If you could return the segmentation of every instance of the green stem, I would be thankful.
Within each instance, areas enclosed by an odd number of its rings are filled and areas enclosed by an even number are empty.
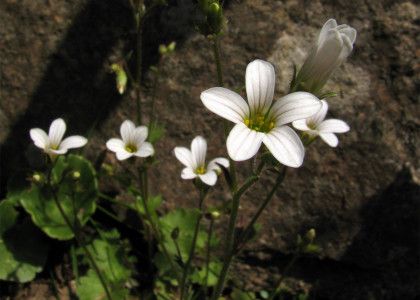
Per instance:
[[[266,207],[272,198],[272,197],[280,184],[284,180],[287,168],[288,167],[284,166],[282,171],[279,174],[276,180],[276,182],[269,194],[268,194],[266,198],[253,218],[250,222],[245,230],[239,236],[237,240],[237,242],[234,248],[234,251],[237,251],[237,247],[241,244],[243,239],[250,234],[251,230],[252,230],[253,226],[258,219],[262,212]]]
[[[94,259],[91,253],[80,236],[79,233],[73,226],[65,213],[63,208],[53,188],[52,187],[50,182],[48,182],[49,187],[53,195],[56,204],[61,214],[67,225],[73,233],[76,239],[80,246],[81,246],[91,262],[99,278],[107,296],[109,300],[112,300],[112,297],[108,289],[106,282],[103,277],[101,272]]]
[[[160,60],[159,61],[157,70],[156,75],[154,79],[153,85],[152,92],[151,106],[149,116],[149,129],[150,131],[154,120],[154,110],[156,94],[158,84],[159,76],[160,78],[160,73],[162,66],[163,61],[165,56],[162,56]]]
[[[218,82],[219,86],[223,87],[224,86],[223,81],[222,71],[221,66],[221,62],[219,48],[217,43],[217,39],[214,39],[212,43],[215,56],[216,63],[217,69]]]
[[[146,191],[147,194],[147,189],[144,188],[144,183],[147,185],[147,178],[146,178],[145,182],[142,179],[142,171],[139,166],[138,170],[139,172],[139,180],[140,184],[142,187],[142,200],[147,220],[148,220],[151,226],[153,232],[158,242],[161,246],[164,254],[168,261],[177,279],[178,283],[182,282],[181,281],[179,275],[167,249],[165,245],[164,244],[163,239],[160,233],[159,229],[156,225],[151,215],[149,208],[147,204],[147,197],[146,199],[144,195]],[[139,213],[140,217],[142,216]]]
[[[299,257],[298,252],[297,250],[288,264],[285,268],[280,278],[276,284],[274,289],[270,294],[268,300],[273,300],[276,295],[280,292],[280,286],[284,279],[288,274],[291,268]]]
[[[213,292],[211,300],[217,300],[222,291],[231,261],[233,257],[233,252],[234,232],[237,214],[238,212],[240,199],[243,194],[251,185],[255,183],[258,177],[251,177],[233,196],[233,201],[231,213],[227,232],[225,240],[225,244],[224,253],[225,255],[221,272],[216,286]]]
[[[202,218],[202,205],[205,195],[205,194],[202,188],[200,188],[199,212],[199,214],[197,217],[194,233],[192,243],[189,254],[188,259],[184,267],[182,279],[181,284],[181,289],[180,300],[184,299],[185,288],[186,278],[188,273],[188,269],[190,265],[193,258],[196,245],[197,238],[199,230],[201,218]]]
[[[203,292],[204,290],[204,295],[207,295],[208,278],[209,270],[210,255],[211,249],[210,244],[213,231],[213,227],[214,221],[212,217],[211,216],[210,222],[210,226],[208,236],[207,246],[206,261],[206,269],[204,285]]]

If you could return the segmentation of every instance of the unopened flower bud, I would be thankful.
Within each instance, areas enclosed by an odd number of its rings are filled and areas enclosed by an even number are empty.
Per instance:
[[[72,179],[75,180],[79,180],[81,175],[80,172],[76,171],[74,171],[72,175]]]
[[[209,6],[208,16],[207,21],[208,19],[208,23],[213,31],[213,33],[218,33],[222,27],[223,23],[223,16],[222,9],[220,5],[216,3],[214,3]]]
[[[168,48],[164,45],[160,45],[158,50],[161,55],[163,55],[167,53],[168,52]]]
[[[311,229],[305,233],[304,240],[306,245],[307,244],[312,244],[314,239],[316,235],[315,229],[311,228],[313,229]]]
[[[117,88],[120,94],[123,94],[126,89],[127,81],[127,76],[123,69],[121,69],[117,74],[116,82],[117,84]]]
[[[168,55],[173,53],[175,49],[176,44],[177,43],[173,41],[173,42],[170,43],[167,48]]]
[[[34,175],[33,173],[32,180],[34,183],[40,183],[42,179],[41,175],[37,173],[35,173]]]
[[[179,234],[180,231],[178,227],[176,227],[176,229],[175,227],[171,233],[171,238],[175,240],[178,238]]]
[[[291,90],[292,92],[302,90],[309,92],[320,97],[320,93],[323,87],[332,74],[352,52],[357,33],[355,29],[345,24],[339,25],[339,27],[334,19],[331,19],[326,22],[322,28],[318,38],[316,47],[310,54],[295,78],[292,82]]]
[[[218,211],[212,211],[211,214],[212,219],[215,220],[220,218],[220,212]]]

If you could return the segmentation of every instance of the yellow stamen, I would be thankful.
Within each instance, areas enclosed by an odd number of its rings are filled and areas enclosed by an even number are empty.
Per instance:
[[[130,145],[126,145],[125,150],[130,153],[133,153],[137,151],[137,147],[135,145],[129,144]]]
[[[204,167],[205,166],[203,166],[199,167],[196,171],[196,174],[201,174],[201,175],[205,173],[206,171]]]

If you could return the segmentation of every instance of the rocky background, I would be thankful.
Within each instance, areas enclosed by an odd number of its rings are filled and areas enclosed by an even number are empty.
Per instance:
[[[220,43],[225,85],[233,90],[243,86],[246,64],[257,58],[267,60],[275,66],[277,79],[276,99],[287,93],[293,63],[302,64],[324,22],[331,18],[357,29],[358,34],[353,53],[330,80],[326,89],[338,92],[338,97],[329,100],[330,108],[329,116],[345,120],[351,127],[351,132],[339,136],[341,144],[334,149],[319,141],[308,147],[303,167],[289,172],[287,178],[260,220],[263,224],[258,238],[245,248],[233,268],[238,279],[243,282],[245,289],[257,291],[269,288],[279,277],[293,250],[297,234],[314,227],[317,233],[316,242],[323,250],[318,256],[299,260],[286,283],[294,291],[309,291],[317,299],[419,299],[420,187],[420,113],[419,106],[420,84],[420,6],[415,1],[365,0],[291,0],[279,1],[225,0],[226,33]],[[61,116],[68,124],[67,134],[86,134],[94,127],[85,155],[94,162],[104,152],[106,139],[119,135],[119,126],[124,119],[136,119],[134,95],[130,92],[120,96],[116,90],[113,75],[108,72],[110,64],[122,58],[134,45],[131,13],[125,0],[5,0],[0,3],[1,65],[0,137],[1,147],[1,197],[5,196],[7,179],[19,167],[39,167],[39,152],[29,139],[29,129],[36,127],[47,129],[52,120]],[[163,195],[165,202],[162,209],[167,210],[180,206],[195,207],[197,196],[190,183],[182,181],[179,175],[182,167],[175,159],[172,150],[177,145],[188,146],[195,135],[203,135],[209,142],[208,157],[225,156],[222,120],[206,110],[198,97],[202,90],[218,85],[211,44],[194,30],[194,8],[191,0],[178,0],[159,10],[147,22],[144,39],[144,110],[148,111],[153,75],[149,68],[158,62],[157,47],[162,43],[177,42],[176,53],[165,61],[156,103],[157,118],[166,124],[165,137],[156,144],[157,155],[161,163],[151,171],[152,190]],[[245,223],[259,205],[273,179],[269,172],[247,195],[241,205],[239,221]],[[208,205],[216,205],[229,194],[222,181],[206,201]],[[105,162],[128,174],[134,173],[127,164],[119,163],[112,153],[106,153]],[[35,283],[45,288],[45,296],[50,291],[42,278],[22,287],[28,300]],[[118,185],[102,182],[102,191],[119,195]],[[246,171],[248,164],[242,163],[238,169]],[[218,226],[221,232],[225,225],[223,218]]]

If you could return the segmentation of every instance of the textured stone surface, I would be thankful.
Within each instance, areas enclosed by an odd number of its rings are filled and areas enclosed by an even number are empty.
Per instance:
[[[323,249],[317,258],[300,260],[290,276],[295,279],[288,284],[298,290],[313,287],[320,299],[412,299],[419,296],[419,256],[420,112],[419,108],[420,82],[420,6],[413,1],[307,1],[303,0],[275,1],[232,0],[227,2],[225,13],[228,24],[220,43],[225,86],[234,90],[243,86],[246,64],[257,58],[268,60],[275,66],[277,79],[276,98],[286,94],[292,71],[292,61],[300,66],[310,50],[323,23],[330,18],[335,18],[339,24],[348,24],[357,29],[358,34],[353,53],[329,81],[326,89],[338,92],[338,97],[329,100],[330,108],[329,116],[345,120],[351,126],[351,132],[339,136],[340,144],[335,150],[318,141],[308,147],[303,168],[289,171],[287,178],[260,220],[263,224],[259,237],[245,249],[234,269],[249,289],[267,288],[279,275],[293,249],[296,235],[314,227],[317,232],[316,242]],[[136,119],[133,93],[119,96],[114,87],[114,78],[107,72],[110,63],[120,58],[131,48],[132,36],[130,13],[123,2],[115,1],[20,1],[6,0],[1,3],[1,98],[0,109],[1,173],[1,192],[3,197],[6,179],[18,166],[37,165],[33,155],[38,152],[31,144],[28,132],[31,127],[46,127],[58,116],[67,120],[69,133],[86,133],[95,123],[95,129],[85,153],[94,161],[105,148],[104,141],[119,134],[119,126],[124,119]],[[222,121],[204,108],[199,98],[200,92],[218,84],[211,45],[193,30],[193,8],[190,1],[178,0],[151,18],[145,31],[144,70],[144,107],[147,113],[153,75],[147,68],[157,62],[156,51],[159,44],[177,40],[177,52],[166,60],[156,100],[157,118],[166,124],[165,138],[156,144],[157,155],[161,163],[151,171],[152,190],[165,196],[164,209],[168,210],[181,205],[194,207],[197,196],[190,183],[180,180],[181,167],[171,151],[177,145],[188,146],[195,135],[203,135],[209,142],[208,157],[225,156]],[[258,207],[274,178],[268,171],[246,196],[241,206],[239,221],[244,223]],[[211,193],[207,205],[215,205],[230,195],[221,180],[220,189]],[[106,162],[129,174],[136,173],[126,164],[120,164],[111,153],[106,153]],[[103,183],[103,191],[116,191],[117,186]],[[246,174],[248,163],[238,164],[241,174]]]

